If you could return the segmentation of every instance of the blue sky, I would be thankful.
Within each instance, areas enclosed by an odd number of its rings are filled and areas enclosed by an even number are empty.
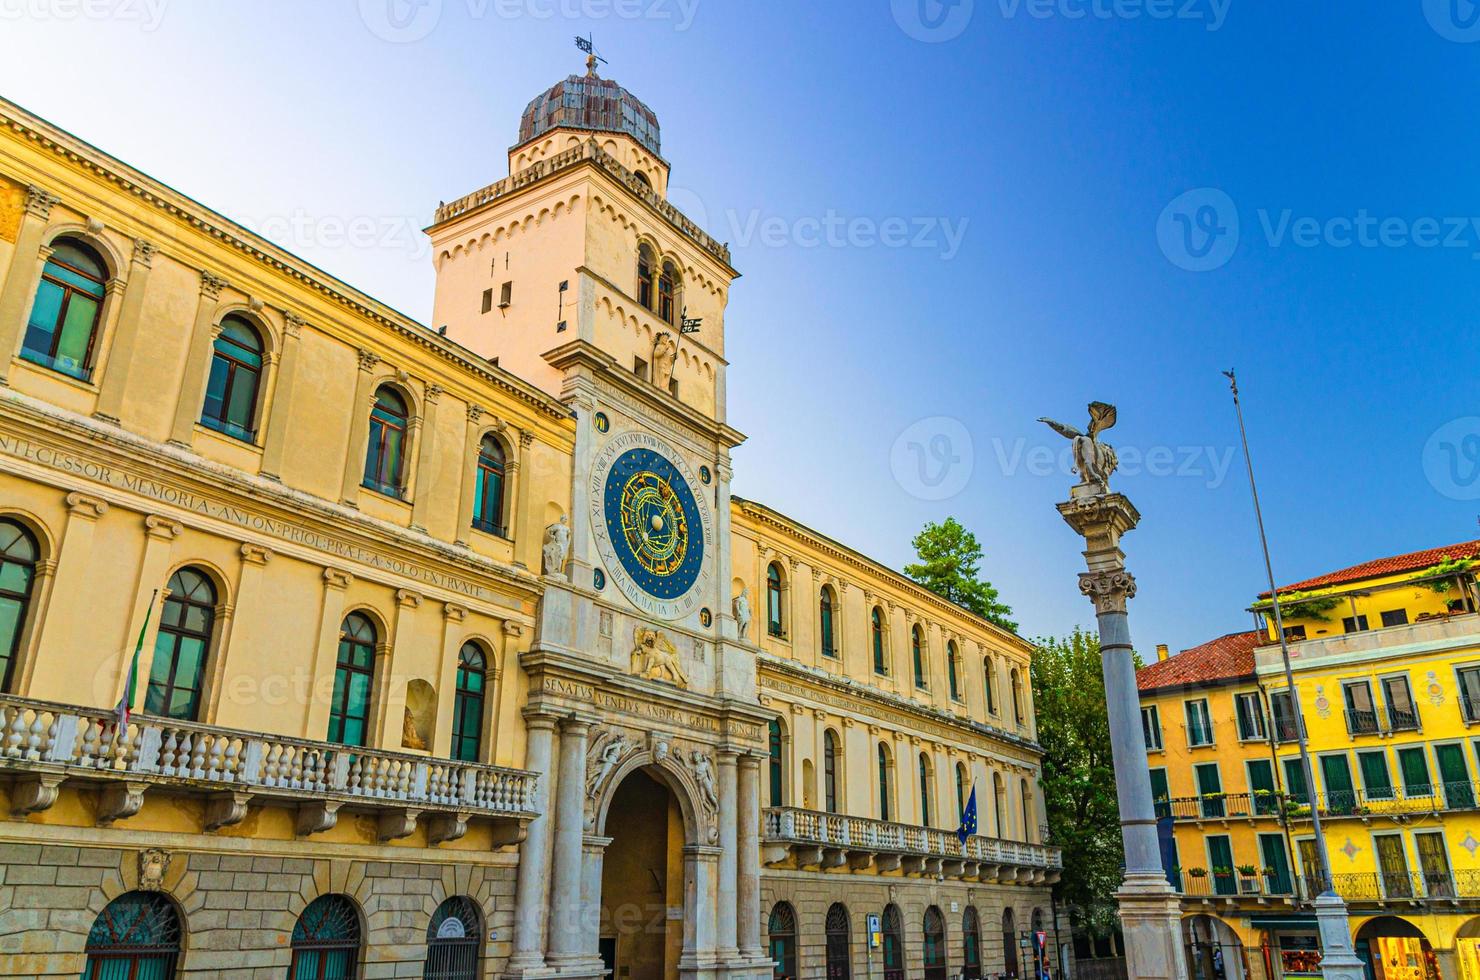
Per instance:
[[[1080,548],[1053,508],[1071,481],[1058,467],[1067,443],[1034,420],[1043,414],[1081,425],[1091,398],[1117,403],[1124,473],[1115,481],[1144,514],[1125,547],[1141,588],[1131,613],[1137,645],[1184,647],[1244,626],[1263,573],[1223,368],[1239,368],[1278,577],[1286,582],[1376,556],[1478,537],[1480,188],[1474,106],[1480,39],[1471,0],[1368,0],[1351,4],[1210,0],[865,0],[808,4],[763,0],[357,0],[191,4],[178,0],[4,0],[0,92],[420,319],[430,316],[432,269],[418,232],[435,206],[501,177],[521,109],[536,92],[582,65],[571,36],[592,31],[614,76],[659,113],[676,201],[731,247],[741,272],[728,312],[730,419],[752,439],[737,452],[735,488],[897,567],[910,559],[910,538],[923,522],[958,515],[987,548],[986,569],[1029,635],[1062,632],[1093,617],[1076,587]]]

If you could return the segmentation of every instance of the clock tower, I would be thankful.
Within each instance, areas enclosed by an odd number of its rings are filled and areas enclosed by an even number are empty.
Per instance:
[[[555,791],[522,845],[512,975],[594,978],[625,966],[632,977],[769,977],[772,971],[759,942],[759,768],[767,719],[756,698],[754,651],[735,622],[750,615],[730,563],[730,450],[744,438],[725,419],[724,314],[734,271],[728,251],[666,200],[669,175],[656,114],[623,87],[596,74],[593,57],[584,76],[570,75],[533,99],[522,113],[517,143],[508,150],[509,176],[440,207],[429,230],[437,273],[434,322],[450,339],[560,397],[575,417],[568,499],[535,502],[545,516],[544,589],[535,641],[521,662],[528,687],[529,766],[547,770]],[[623,855],[643,850],[630,835],[657,832],[637,809],[650,803],[670,821],[666,840],[682,835],[682,855],[670,854],[667,936],[613,930],[614,915],[648,884],[605,865],[607,845],[621,837]]]

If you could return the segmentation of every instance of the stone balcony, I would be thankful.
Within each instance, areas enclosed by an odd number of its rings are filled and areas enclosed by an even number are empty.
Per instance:
[[[96,791],[98,824],[106,825],[138,813],[147,793],[203,800],[203,831],[214,831],[243,821],[251,805],[285,807],[296,811],[295,829],[301,837],[334,828],[340,811],[374,815],[381,842],[411,835],[422,820],[432,845],[462,837],[470,820],[491,823],[494,844],[512,844],[522,839],[527,822],[536,816],[536,772],[263,734],[139,715],[121,732],[111,711],[0,696],[0,778],[9,783],[12,818],[42,811],[54,805],[63,785]]]
[[[1062,854],[1057,848],[972,835],[963,846],[954,832],[858,817],[791,808],[774,808],[766,810],[762,860],[769,866],[824,870],[845,867],[852,871],[901,872],[991,883],[1040,885],[1056,883],[1062,872]]]

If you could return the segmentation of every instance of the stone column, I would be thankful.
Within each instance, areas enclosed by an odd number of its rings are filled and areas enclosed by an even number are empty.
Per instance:
[[[760,822],[760,757],[746,753],[738,759],[737,800],[737,843],[736,847],[737,875],[736,916],[738,920],[738,941],[742,955],[752,959],[764,957],[760,939]]]
[[[60,198],[37,186],[31,184],[27,187],[25,208],[3,286],[0,290],[0,386],[6,385],[11,364],[19,348],[34,296],[41,245],[51,210]]]
[[[425,532],[435,489],[436,459],[435,455],[437,407],[444,390],[440,385],[431,382],[425,386],[425,407],[419,430],[411,528]],[[464,454],[463,463],[469,458]]]
[[[583,840],[582,907],[579,923],[582,946],[599,964],[599,949],[602,888],[605,849],[612,842],[612,838],[592,835],[586,835]]]
[[[289,311],[285,316],[283,339],[272,401],[267,418],[259,423],[263,431],[263,451],[259,474],[273,480],[280,480],[295,388],[301,332],[306,321]]]
[[[155,249],[154,244],[142,239],[135,240],[129,272],[105,372],[102,378],[98,400],[93,414],[98,418],[117,424],[119,420],[132,360],[137,347],[141,312]]]
[[[716,866],[720,848],[710,845],[688,844],[683,848],[684,868],[684,901],[683,942],[679,966],[681,972],[689,972],[715,960],[715,916],[706,914],[717,875]]]
[[[738,896],[737,873],[738,862],[737,849],[737,751],[724,747],[717,755],[719,807],[719,849],[717,899],[716,906],[718,910],[715,944],[720,958],[727,962],[734,959],[738,953],[737,938],[737,917],[729,911],[735,908]]]
[[[1086,540],[1087,572],[1080,574],[1080,590],[1096,607],[1105,691],[1125,855],[1125,878],[1118,894],[1129,975],[1144,980],[1177,980],[1188,975],[1181,938],[1180,902],[1163,869],[1143,735],[1126,601],[1136,594],[1135,580],[1125,569],[1119,538],[1138,524],[1140,514],[1123,495],[1092,484],[1080,484],[1058,508],[1065,521]]]
[[[540,773],[535,788],[535,799],[531,805],[538,815],[527,826],[525,839],[520,845],[517,875],[513,947],[508,969],[512,975],[544,969],[543,927],[549,903],[549,866],[551,850],[551,816],[549,791],[554,733],[557,719],[554,715],[526,709],[527,746],[524,768]]]
[[[456,544],[466,547],[470,539],[471,525],[475,503],[476,485],[476,470],[472,464],[477,454],[484,410],[475,403],[467,406],[467,422],[462,460],[463,464],[459,471],[464,474],[459,488],[457,522],[454,534]]]
[[[227,285],[225,281],[203,270],[196,313],[190,336],[184,371],[179,383],[179,391],[171,434],[168,441],[174,444],[188,447],[192,444],[194,424],[200,418],[214,342],[222,329],[215,316],[221,291]]]
[[[584,806],[588,732],[595,719],[585,715],[575,714],[561,722],[559,772],[556,807],[548,953],[547,959],[550,966],[570,966],[596,953],[583,947],[584,935],[579,925],[581,911],[584,838]]]
[[[352,409],[351,426],[342,481],[341,501],[351,506],[357,506],[361,484],[364,478],[365,452],[370,425],[369,414],[373,406],[374,392],[373,373],[379,362],[378,356],[369,350],[361,349],[357,352],[359,369]]]

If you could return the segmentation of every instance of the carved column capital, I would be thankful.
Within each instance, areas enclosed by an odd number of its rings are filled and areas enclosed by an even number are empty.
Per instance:
[[[335,590],[345,590],[351,585],[355,577],[350,572],[335,568],[324,568],[323,579],[327,588]]]
[[[485,411],[481,406],[474,404],[469,404],[466,413],[468,422],[476,426],[480,421]]]
[[[247,543],[243,543],[240,548],[240,553],[245,563],[259,566],[266,565],[274,555],[273,550],[263,546]]]
[[[306,320],[297,314],[291,311],[287,311],[284,315],[284,332],[286,337],[292,339],[297,339],[301,334],[302,328],[307,325]]]
[[[521,429],[519,433],[519,444],[522,450],[527,450],[532,446],[534,439],[534,435],[532,431]]]
[[[200,275],[201,281],[200,292],[203,297],[212,300],[218,299],[223,288],[228,285],[227,281],[207,271],[202,271]]]
[[[423,598],[421,594],[409,589],[398,589],[395,593],[395,598],[398,606],[412,609],[416,609],[420,607]]]
[[[143,239],[136,239],[133,244],[132,261],[145,267],[151,267],[156,248],[155,244]]]
[[[445,390],[443,387],[435,383],[428,383],[425,387],[425,400],[428,405],[432,405],[437,404]]]
[[[75,491],[66,495],[65,502],[70,514],[74,517],[90,520],[95,520],[106,514],[110,506],[105,500]]]
[[[444,606],[443,615],[445,620],[455,623],[460,623],[464,621],[469,613],[466,607],[453,603],[448,603]]]
[[[1134,577],[1123,569],[1094,572],[1080,573],[1079,582],[1081,593],[1092,600],[1098,614],[1113,612],[1125,613],[1127,608],[1127,600],[1136,595],[1136,583]]]
[[[359,371],[367,373],[373,371],[379,363],[380,359],[378,355],[368,349],[360,348],[357,352]]]
[[[52,207],[60,201],[59,197],[36,185],[29,185],[26,190],[26,210],[28,214],[34,215],[44,220],[49,218]]]
[[[183,531],[183,525],[175,520],[157,515],[147,515],[144,519],[145,535],[167,541],[175,540]]]

